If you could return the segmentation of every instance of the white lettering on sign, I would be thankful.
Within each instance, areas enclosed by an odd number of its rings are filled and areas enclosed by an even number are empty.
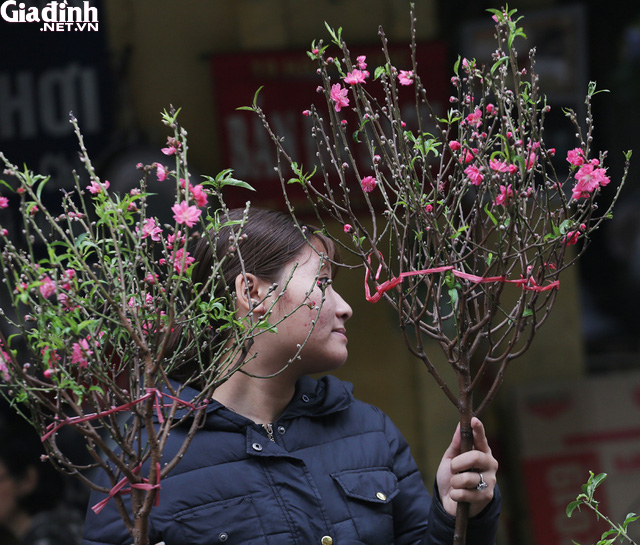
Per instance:
[[[101,127],[100,118],[98,78],[96,67],[81,67],[75,63],[66,67],[47,70],[37,77],[32,73],[24,71],[14,74],[0,73],[0,140],[33,138],[39,135],[58,137],[71,134],[73,129],[69,121],[69,113],[73,112],[80,121],[83,132],[88,135],[99,131]]]

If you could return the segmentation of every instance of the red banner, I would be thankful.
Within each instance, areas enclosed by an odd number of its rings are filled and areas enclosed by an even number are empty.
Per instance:
[[[283,209],[284,203],[277,171],[275,147],[257,115],[252,112],[236,110],[238,107],[251,105],[257,90],[261,87],[258,103],[265,113],[275,133],[285,138],[284,145],[293,160],[304,165],[304,170],[311,172],[316,162],[316,144],[311,133],[311,119],[302,114],[314,104],[320,113],[328,111],[324,94],[316,92],[322,81],[317,72],[318,64],[310,59],[305,51],[239,53],[213,56],[212,63],[216,110],[220,131],[222,168],[233,168],[235,177],[251,184],[258,192],[234,191],[225,196],[229,206],[241,206],[249,199],[254,205]],[[418,73],[427,90],[430,103],[438,114],[447,112],[450,89],[450,69],[444,43],[418,44],[417,51]],[[386,63],[380,46],[352,47],[351,52],[354,64],[357,56],[364,55],[371,75],[365,85],[367,91],[377,94],[381,87],[372,77],[376,67]],[[399,88],[402,117],[409,128],[416,117],[414,86]],[[407,45],[390,47],[391,59],[398,70],[411,70],[410,49]],[[365,176],[371,169],[371,159],[366,146],[354,146]],[[350,134],[358,128],[354,115],[348,106],[341,111],[348,123]],[[301,192],[293,194],[293,200],[302,208],[307,201]],[[426,121],[427,111],[420,113]]]

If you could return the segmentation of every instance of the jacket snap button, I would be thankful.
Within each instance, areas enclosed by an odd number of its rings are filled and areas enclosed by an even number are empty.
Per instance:
[[[323,536],[321,539],[321,544],[324,545],[332,545],[333,541],[333,539],[329,536]]]
[[[386,496],[385,494],[381,492],[377,492],[376,495],[377,498],[382,501],[385,501],[387,497]]]
[[[223,532],[218,535],[219,541],[223,542],[227,541],[228,537],[228,534],[225,532]]]
[[[258,452],[262,451],[263,448],[261,444],[257,443],[253,443],[252,446],[253,449]]]
[[[301,396],[303,397],[301,398],[304,403],[308,403],[310,399],[309,396],[307,396],[306,394]]]
[[[284,426],[278,426],[277,430],[279,434],[284,434],[286,430]]]

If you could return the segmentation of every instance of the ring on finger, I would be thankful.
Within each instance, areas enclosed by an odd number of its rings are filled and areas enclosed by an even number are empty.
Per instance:
[[[477,490],[482,491],[488,487],[487,483],[484,480],[482,473],[478,472],[479,478],[480,476],[480,481],[476,487]]]

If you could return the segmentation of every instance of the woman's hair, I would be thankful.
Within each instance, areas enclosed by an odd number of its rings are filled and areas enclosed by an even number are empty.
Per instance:
[[[297,225],[289,215],[277,211],[257,208],[231,210],[220,218],[222,227],[205,234],[200,237],[193,253],[195,263],[192,273],[192,281],[195,286],[208,284],[215,265],[221,261],[219,281],[214,282],[215,288],[212,297],[226,299],[228,305],[234,305],[235,287],[235,278],[241,274],[252,274],[264,281],[274,283],[279,280],[284,267],[296,258],[311,241],[319,241],[323,247],[322,251],[330,263],[338,260],[337,249],[333,241],[310,225]],[[172,378],[183,381],[194,377],[199,365],[196,357],[193,353],[171,374]],[[202,339],[213,353],[226,339],[217,331],[221,324],[212,323],[212,333],[209,339]],[[176,327],[171,344],[175,350],[183,331]],[[232,228],[235,232],[240,231],[241,237],[233,236]],[[246,213],[246,221],[240,225]],[[332,264],[332,276],[336,268]],[[238,248],[231,251],[236,244]],[[198,346],[205,345],[199,341]]]
[[[243,272],[252,274],[267,282],[275,282],[279,277],[284,267],[299,255],[303,248],[309,244],[308,240],[315,238],[323,244],[325,255],[331,260],[335,260],[336,248],[332,241],[317,231],[314,227],[306,225],[297,226],[289,215],[276,211],[250,207],[246,221],[241,229],[241,237],[238,250],[229,254],[229,250],[235,243],[231,236],[231,226],[225,226],[200,238],[194,252],[195,263],[192,275],[193,284],[206,283],[210,276],[214,260],[214,249],[218,261],[227,256],[222,266],[222,282],[218,287],[220,292],[226,284],[232,287],[237,276]],[[227,216],[220,218],[224,223],[242,221],[246,209],[231,209]],[[306,237],[301,233],[302,228],[306,233]],[[212,246],[211,241],[215,243],[215,250]]]

